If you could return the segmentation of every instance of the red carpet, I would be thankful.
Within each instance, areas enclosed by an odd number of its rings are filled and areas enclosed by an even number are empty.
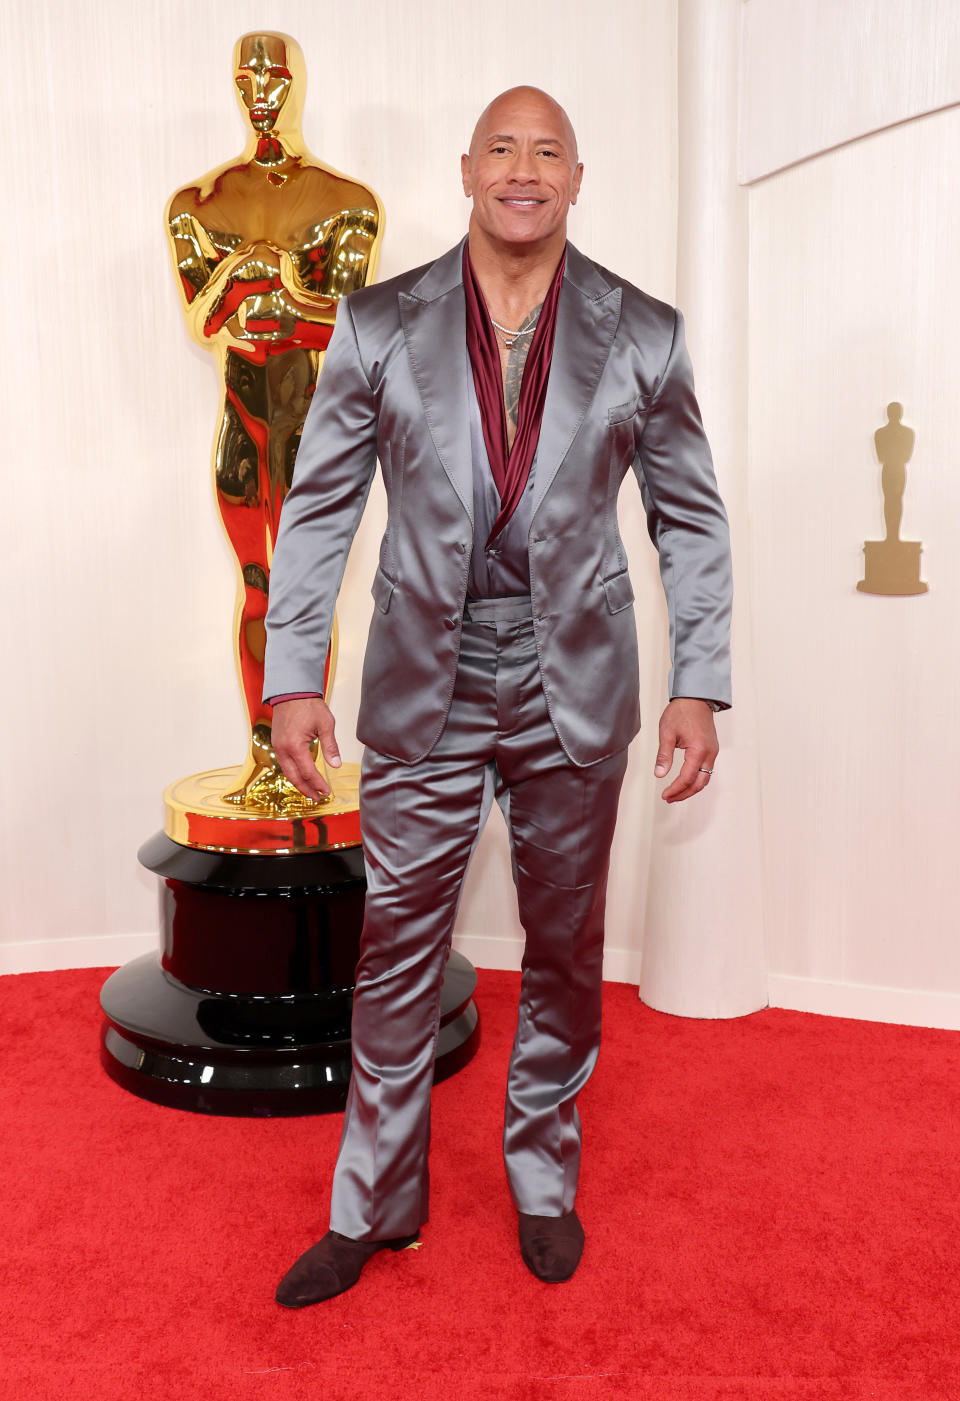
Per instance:
[[[264,1120],[210,1118],[153,1106],[120,1090],[99,1069],[97,994],[105,969],[3,977],[4,1272],[0,1393],[11,1401],[79,1396],[84,1401],[435,1401],[441,1398],[676,1401],[852,1401],[929,1401],[960,1398],[960,1112],[960,1035],[771,1011],[733,1022],[691,1022],[649,1012],[626,985],[607,986],[605,1043],[597,1073],[583,1098],[585,1157],[579,1204],[588,1244],[579,1273],[566,1286],[542,1286],[521,1265],[499,1154],[500,1111],[517,984],[516,974],[483,972],[479,995],[485,1040],[474,1063],[434,1092],[433,1213],[420,1250],[376,1256],[355,1291],[302,1313],[281,1311],[271,1300],[275,1283],[296,1255],[322,1233],[340,1117]]]

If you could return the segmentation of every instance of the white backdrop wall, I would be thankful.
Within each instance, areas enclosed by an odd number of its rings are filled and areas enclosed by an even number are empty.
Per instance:
[[[585,13],[575,0],[491,0],[475,22],[443,0],[367,3],[344,60],[338,32],[313,1],[141,4],[134,25],[120,0],[80,9],[44,0],[27,8],[3,1],[7,50],[31,56],[29,87],[3,85],[13,208],[0,234],[7,269],[4,374],[7,612],[0,969],[118,962],[155,941],[155,879],[136,866],[136,846],[160,825],[162,787],[185,773],[240,760],[247,744],[232,657],[233,562],[216,518],[207,465],[217,399],[214,368],[183,328],[160,219],[168,193],[241,148],[228,64],[234,38],[249,27],[283,28],[302,41],[310,76],[304,131],[319,156],[376,187],[388,211],[381,277],[430,258],[460,237],[467,216],[456,167],[476,113],[494,91],[527,80],[556,92],[575,118],[588,174],[570,232],[581,248],[659,296],[685,305],[702,400],[732,518],[738,589],[736,715],[720,720],[728,779],[689,812],[658,814],[651,773],[666,674],[663,605],[635,491],[624,491],[624,533],[637,586],[647,728],[634,746],[615,845],[608,926],[608,976],[638,979],[645,936],[654,980],[683,978],[716,935],[752,945],[764,934],[771,1000],[778,1005],[960,1027],[960,955],[954,935],[952,863],[960,774],[957,739],[960,438],[956,156],[960,145],[958,10],[946,0],[810,0],[599,0]],[[923,540],[926,597],[884,600],[857,594],[862,541],[882,533],[881,497],[872,436],[894,398],[915,430],[903,533]],[[520,949],[502,827],[495,813],[468,878],[457,938],[480,964],[514,966]],[[360,757],[352,732],[383,501],[375,494],[349,563],[341,604],[342,657],[334,699],[345,758]],[[940,38],[931,77],[930,22]],[[739,149],[731,104],[739,83]]]
[[[878,130],[960,101],[960,7],[952,0],[781,0],[742,0],[741,114],[739,156],[741,179],[746,183]]]
[[[911,989],[919,1019],[960,1026],[960,943],[956,936],[956,844],[960,806],[960,747],[956,736],[960,677],[960,391],[960,276],[956,255],[960,192],[954,173],[960,148],[960,108],[955,107],[858,142],[768,180],[751,190],[750,339],[750,478],[764,823],[767,939],[776,1000],[830,1009],[857,1007],[881,1016],[891,1002],[883,988]],[[873,436],[896,399],[917,437],[907,476],[902,535],[924,541],[922,572],[931,589],[921,597],[884,599],[854,592],[863,571],[862,541],[883,538],[882,499]]]
[[[793,166],[749,188],[749,498],[764,862],[764,906],[771,1002],[810,1010],[960,1027],[960,948],[956,937],[955,854],[960,786],[957,691],[960,684],[960,390],[960,271],[958,267],[960,118],[960,100],[960,8],[937,0],[809,0],[746,0],[742,13],[740,168],[748,177],[793,161]],[[863,571],[863,540],[883,538],[882,499],[873,435],[896,399],[917,438],[908,473],[902,535],[923,541],[928,595],[880,599],[855,592]]]
[[[445,0],[369,1],[351,14],[306,0],[143,3],[134,12],[120,0],[75,6],[44,0],[26,7],[3,0],[6,51],[22,55],[29,82],[3,84],[9,163],[7,213],[0,239],[7,270],[2,387],[6,445],[5,575],[9,583],[3,698],[8,799],[0,844],[0,966],[9,970],[123,960],[156,940],[156,878],[137,867],[136,849],[162,822],[162,788],[183,774],[242,760],[247,743],[232,653],[233,561],[216,516],[208,468],[218,391],[213,363],[186,335],[168,257],[161,215],[169,192],[240,151],[245,133],[233,97],[230,63],[234,39],[250,28],[279,28],[299,38],[308,66],[304,135],[319,157],[374,186],[387,209],[381,278],[434,257],[462,236],[467,214],[457,164],[479,110],[499,89],[524,80],[554,91],[575,118],[587,175],[570,234],[583,249],[667,301],[674,297],[676,208],[676,4],[671,0],[593,3],[587,31],[577,0],[492,0],[470,14]],[[610,903],[609,971],[636,977],[653,802],[654,723],[634,748],[618,834]],[[502,822],[495,812],[468,880],[457,935],[482,963],[515,964],[519,949]],[[333,699],[345,758],[360,758],[353,734],[361,657],[383,509],[375,494],[351,558],[341,601],[341,660]],[[625,492],[625,536],[639,590],[638,618],[646,659],[644,713],[655,721],[665,685],[662,606],[656,569],[635,490]]]

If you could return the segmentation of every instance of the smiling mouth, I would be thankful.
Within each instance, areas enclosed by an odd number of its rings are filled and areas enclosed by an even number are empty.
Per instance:
[[[514,206],[524,208],[531,208],[537,207],[546,201],[539,199],[516,197],[501,197],[500,202]]]

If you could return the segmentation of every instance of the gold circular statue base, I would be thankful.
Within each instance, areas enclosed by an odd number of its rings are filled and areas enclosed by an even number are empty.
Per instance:
[[[248,808],[225,800],[223,796],[239,787],[245,770],[240,765],[186,776],[170,785],[163,794],[165,814],[164,829],[169,838],[181,845],[208,851],[257,855],[286,855],[358,846],[361,842],[358,801],[360,765],[346,763],[333,775],[334,795],[330,801],[290,813]]]

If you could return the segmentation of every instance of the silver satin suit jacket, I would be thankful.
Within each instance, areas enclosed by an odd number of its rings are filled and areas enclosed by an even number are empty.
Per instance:
[[[352,294],[342,302],[298,450],[292,486],[284,503],[270,580],[264,696],[322,689],[325,656],[347,556],[379,459],[388,500],[388,519],[372,589],[375,604],[365,656],[357,734],[364,745],[407,763],[427,756],[443,730],[454,684],[473,535],[473,489],[461,244],[430,264]],[[537,453],[529,541],[531,594],[543,689],[559,741],[574,764],[587,766],[625,747],[639,729],[638,654],[631,582],[616,517],[617,492],[631,467],[638,480],[668,604],[671,654],[670,694],[730,702],[729,633],[732,587],[727,523],[700,417],[680,313],[596,265],[568,244],[551,369]]]

